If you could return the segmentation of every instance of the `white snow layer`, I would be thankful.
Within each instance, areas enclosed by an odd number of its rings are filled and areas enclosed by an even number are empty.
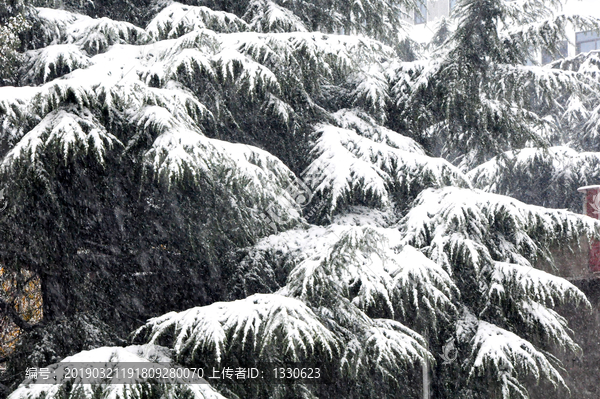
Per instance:
[[[194,357],[204,352],[219,365],[228,349],[235,343],[252,352],[257,360],[264,358],[263,354],[274,350],[281,351],[281,355],[288,355],[296,361],[314,354],[318,348],[331,357],[337,349],[338,343],[332,333],[321,323],[313,312],[301,301],[275,294],[255,294],[245,299],[229,302],[218,302],[207,306],[194,308],[179,313],[173,312],[149,320],[147,324],[136,331],[136,335],[150,335],[150,344],[165,334],[175,333],[174,350],[176,354]]]
[[[347,129],[326,124],[318,125],[316,129],[317,141],[312,151],[313,161],[302,174],[314,191],[329,199],[330,213],[349,200],[350,196],[359,193],[363,199],[374,201],[384,207],[390,206],[392,202],[392,190],[415,191],[419,185],[428,185],[436,187],[452,184],[469,187],[467,179],[459,170],[441,158],[432,158],[423,154],[423,150],[413,141],[385,128],[378,128],[363,121],[354,114],[347,111],[340,111],[335,115]]]
[[[570,239],[577,240],[582,235],[597,236],[598,223],[594,219],[567,211],[550,209],[526,204],[506,196],[488,193],[478,190],[445,187],[441,189],[426,189],[418,196],[413,206],[400,224],[406,235],[403,242],[420,248],[425,247],[428,257],[450,269],[450,259],[461,256],[463,261],[478,269],[482,265],[490,262],[492,255],[505,261],[530,267],[540,257],[544,255],[544,247],[539,244],[541,237],[549,243]],[[498,222],[508,229],[501,234],[489,235],[493,231],[498,231]]]
[[[124,347],[102,347],[87,351],[83,351],[72,356],[67,357],[57,364],[50,365],[46,368],[51,371],[60,368],[62,363],[77,363],[78,366],[91,368],[96,367],[98,363],[132,363],[171,362],[170,349],[151,344]],[[34,383],[31,378],[21,383],[18,388],[9,395],[8,399],[35,399],[40,398],[51,399],[63,397],[59,391],[61,384],[46,384]],[[134,397],[137,392],[136,384],[125,385],[121,384],[106,385],[103,398],[110,399],[120,398],[125,399]],[[206,383],[186,384],[195,399],[226,399]],[[83,389],[83,394],[90,397],[94,395],[93,386],[89,384],[82,384],[75,381],[75,387]]]

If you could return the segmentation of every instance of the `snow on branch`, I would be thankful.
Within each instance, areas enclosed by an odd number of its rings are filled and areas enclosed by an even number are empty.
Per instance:
[[[44,152],[53,151],[53,147],[57,147],[61,150],[59,155],[65,163],[73,157],[82,154],[92,154],[102,165],[106,153],[116,145],[122,146],[121,142],[104,128],[94,117],[89,110],[85,109],[80,111],[74,111],[58,110],[50,113],[33,129],[22,138],[17,145],[12,148],[4,158],[1,165],[3,171],[9,169],[20,160],[25,160],[33,165]]]
[[[151,344],[164,336],[174,335],[173,346],[177,358],[188,362],[201,363],[224,362],[230,355],[229,350],[235,346],[251,353],[253,359],[270,361],[288,356],[295,361],[310,358],[319,354],[332,358],[339,350],[337,339],[319,320],[317,316],[302,301],[275,294],[255,294],[245,299],[231,302],[218,302],[208,306],[193,308],[180,313],[173,312],[151,319],[134,333],[137,336],[145,336]]]
[[[32,106],[38,89],[31,87],[17,87],[5,86],[0,88],[0,133],[0,140],[5,140],[10,141],[19,138],[23,135],[23,126],[31,117]]]
[[[393,317],[394,311],[394,305],[392,301],[392,291],[393,283],[389,268],[395,266],[391,260],[387,258],[389,254],[385,250],[385,241],[384,236],[369,228],[349,227],[321,257],[311,258],[298,265],[290,274],[284,290],[292,296],[301,298],[312,303],[318,303],[320,297],[326,297],[332,293],[345,297],[362,310],[368,313],[373,308],[375,313],[382,312]]]
[[[184,49],[168,64],[169,68],[165,71],[164,76],[160,81],[165,81],[177,78],[180,74],[185,76],[189,81],[193,81],[195,79],[205,77],[212,80],[216,79],[216,75],[213,64],[209,56],[205,53],[201,51],[193,49]]]
[[[24,89],[3,90],[14,97],[0,102],[7,110],[2,122],[11,125],[20,114],[33,114],[34,126],[45,120],[28,135],[17,130],[9,129],[14,147],[10,155],[3,160],[3,169],[8,170],[21,156],[37,158],[37,151],[47,147],[45,132],[54,131],[48,138],[60,140],[61,157],[67,161],[75,149],[84,153],[93,150],[99,162],[104,162],[105,153],[116,143],[125,143],[125,151],[138,151],[153,175],[169,185],[189,178],[191,182],[213,185],[227,189],[239,201],[251,199],[256,208],[244,208],[245,216],[253,220],[261,219],[261,211],[272,205],[284,221],[280,225],[291,226],[301,219],[296,203],[284,189],[294,175],[280,161],[256,148],[210,139],[203,135],[203,128],[214,122],[214,116],[183,83],[171,80],[169,75],[159,87],[152,87],[145,83],[147,71],[156,65],[169,66],[179,70],[187,65],[192,69],[205,68],[207,77],[215,84],[220,70],[225,74],[219,78],[230,80],[249,96],[258,96],[269,90],[279,93],[280,89],[277,80],[268,69],[232,49],[226,49],[207,60],[203,54],[190,49],[183,51],[179,59],[168,60],[169,47],[162,44],[145,46],[115,45],[109,51],[93,57],[91,66],[73,72],[64,78],[51,81],[26,93]],[[106,118],[108,127],[117,127],[118,139],[105,132],[110,130],[92,116],[90,109],[102,109],[102,119]],[[152,61],[143,56],[146,50],[153,52]],[[29,102],[19,100],[26,94],[34,100]],[[78,115],[71,122],[66,122],[68,114]]]
[[[260,32],[271,32],[275,33],[286,32],[304,32],[308,31],[301,19],[288,9],[279,5],[272,1],[268,0],[251,0],[243,17],[249,24],[253,31]]]
[[[470,185],[460,171],[441,158],[433,158],[423,155],[416,144],[409,144],[408,139],[400,140],[406,143],[400,148],[394,148],[400,135],[381,130],[383,134],[369,138],[362,136],[356,131],[325,124],[316,126],[315,135],[318,137],[312,151],[313,161],[303,173],[309,185],[317,193],[328,199],[329,207],[327,212],[334,213],[350,202],[351,194],[353,198],[385,207],[390,205],[394,195],[407,198],[427,186],[439,187],[451,184],[466,186]],[[343,118],[347,113],[337,115]],[[350,121],[346,126],[352,126]]]
[[[25,72],[22,80],[26,83],[44,83],[69,73],[76,69],[89,67],[92,63],[91,61],[75,44],[61,44],[48,46],[38,50],[31,50],[26,53],[28,60],[22,68]]]
[[[570,126],[574,126],[581,121],[585,121],[590,120],[591,113],[584,104],[584,101],[576,95],[571,95],[567,101],[562,119]]]
[[[578,72],[568,71],[552,68],[536,66],[510,65],[502,64],[496,66],[499,79],[492,81],[490,87],[493,93],[500,98],[509,99],[515,102],[521,102],[522,98],[522,91],[526,88],[530,88],[535,94],[539,101],[551,105],[556,106],[560,109],[559,105],[555,103],[557,93],[566,92],[583,93],[594,89],[598,85],[594,81],[585,75]]]
[[[324,35],[308,32],[310,33],[292,33],[286,34],[297,50],[305,51],[313,56],[320,54],[327,59],[336,60],[335,64],[341,69],[345,67],[373,63],[380,63],[383,58],[393,58],[395,53],[392,48],[378,41],[363,37],[358,36],[330,35]]]
[[[184,118],[176,118],[167,109],[157,106],[143,108],[131,118],[137,123],[138,132],[127,145],[127,149],[132,149],[151,138],[152,145],[144,154],[146,164],[150,167],[156,178],[162,181],[168,186],[187,180],[199,186],[216,184],[232,193],[237,201],[252,202],[255,208],[244,210],[252,214],[246,216],[254,220],[261,220],[261,210],[270,209],[278,215],[280,226],[292,227],[302,219],[296,202],[283,187],[289,187],[295,176],[279,159],[264,151],[248,145],[231,143],[209,138],[191,120],[186,124]]]
[[[581,53],[573,57],[569,57],[555,61],[550,65],[554,68],[562,69],[563,70],[579,72],[592,78],[597,78],[600,74],[600,52],[596,51],[589,51],[591,52]]]
[[[519,307],[519,312],[522,317],[523,323],[529,334],[533,334],[537,333],[541,335],[544,342],[550,345],[554,344],[557,347],[575,354],[579,355],[583,352],[570,335],[574,332],[568,327],[568,323],[566,319],[553,310],[533,301],[523,301]]]
[[[507,9],[513,8],[511,6],[518,6],[507,12],[511,19],[522,19],[521,23],[507,23],[506,27],[503,31],[501,36],[506,42],[527,43],[534,49],[550,49],[555,50],[557,45],[560,41],[565,39],[565,34],[568,28],[571,27],[581,31],[596,30],[600,25],[600,19],[583,15],[571,14],[560,12],[553,15],[546,10],[541,10],[538,4],[538,14],[531,13],[532,8],[527,9],[515,2],[502,2]],[[522,20],[525,15],[528,19],[526,22]]]
[[[208,29],[194,30],[175,39],[168,40],[164,40],[149,44],[145,49],[144,53],[151,59],[155,57],[160,61],[167,61],[173,59],[185,49],[189,49],[198,50],[208,54],[215,54],[221,50],[224,36]]]
[[[478,270],[492,259],[531,266],[539,259],[546,259],[553,263],[548,246],[571,240],[577,240],[583,235],[594,238],[598,233],[598,223],[591,218],[562,210],[553,210],[525,204],[512,198],[477,190],[463,189],[455,187],[446,187],[439,189],[427,189],[421,193],[410,210],[401,223],[401,227],[406,234],[405,242],[418,248],[423,248],[432,259],[450,269],[462,265],[468,265]]]
[[[138,102],[139,106],[143,107],[144,105],[164,107],[174,116],[180,119],[182,122],[194,124],[209,123],[214,120],[214,115],[208,110],[206,106],[202,103],[188,90],[180,84],[174,81],[170,81],[161,88],[145,87],[138,88],[142,101]],[[130,107],[129,112],[136,108]]]
[[[80,24],[73,24],[68,34],[71,36],[68,42],[73,42],[78,45],[90,55],[94,55],[106,51],[109,46],[116,44],[142,44],[149,41],[145,31],[128,22],[120,21],[114,21],[104,17],[90,23]]]
[[[64,10],[45,8],[36,8],[36,13],[35,17],[39,22],[40,28],[40,34],[43,44],[47,45],[68,43],[69,39],[69,31],[73,24],[84,25],[89,24],[94,20],[90,17],[85,15],[74,13]]]
[[[45,114],[58,109],[61,105],[75,104],[81,108],[92,108],[96,103],[96,97],[92,87],[89,86],[88,83],[78,79],[66,79],[64,80],[54,80],[42,86],[38,89],[38,94],[36,100],[40,113]]]
[[[509,294],[512,300],[526,298],[528,309],[540,308],[545,306],[552,307],[569,303],[577,304],[582,303],[591,307],[584,294],[576,287],[565,279],[543,271],[519,265],[502,262],[494,262],[490,270],[489,302],[506,300]],[[532,301],[538,302],[535,306]]]
[[[490,374],[496,376],[502,386],[503,398],[513,397],[509,393],[516,391],[521,393],[521,397],[527,398],[526,389],[519,380],[527,377],[531,377],[538,381],[542,379],[549,381],[556,387],[560,386],[568,389],[562,377],[544,353],[538,350],[528,341],[511,332],[489,323],[479,320],[476,333],[472,340],[472,349],[470,357],[471,364],[469,372],[469,379]]]
[[[425,341],[422,337],[398,322],[387,319],[374,319],[372,325],[364,332],[364,336],[353,340],[348,343],[341,363],[342,370],[354,377],[360,376],[362,371],[380,373],[382,376],[398,382],[399,371],[413,364],[433,361],[433,356],[427,351]]]
[[[148,345],[134,345],[126,347],[101,347],[81,352],[65,358],[59,363],[52,364],[47,367],[48,371],[59,375],[64,374],[65,366],[76,367],[91,370],[98,371],[98,363],[118,367],[120,363],[126,363],[120,367],[131,366],[132,363],[151,366],[151,362],[171,363],[170,349],[156,345],[146,344]],[[141,381],[135,384],[112,384],[95,385],[87,383],[80,378],[75,380],[72,386],[65,393],[66,381],[56,381],[52,384],[32,383],[34,379],[27,379],[20,384],[18,388],[9,395],[9,399],[55,399],[67,397],[94,397],[100,395],[106,399],[130,399],[139,398],[142,392],[146,392],[153,382]],[[154,390],[158,391],[168,398],[187,397],[195,399],[227,399],[206,383],[191,383],[187,384],[166,384],[154,385]],[[173,365],[173,369],[180,371],[180,367]]]
[[[147,34],[156,40],[161,40],[177,38],[193,31],[204,29],[208,29],[216,32],[225,33],[239,32],[249,30],[247,23],[233,14],[221,11],[215,11],[207,7],[202,6],[198,7],[173,2],[154,17],[146,29]]]
[[[44,8],[37,8],[37,17],[41,23],[41,29],[45,36],[44,40],[50,44],[75,44],[90,55],[94,55],[106,51],[112,44],[141,44],[147,42],[149,38],[144,30],[130,23],[123,21],[115,21],[105,17],[97,19],[67,11]]]
[[[409,320],[418,314],[422,317],[424,313],[431,323],[435,326],[439,319],[447,321],[449,315],[455,313],[456,309],[452,301],[460,296],[457,288],[453,280],[441,267],[411,246],[406,246],[397,254],[396,262],[399,266],[397,270],[392,271],[395,307],[399,309],[404,320]]]
[[[252,98],[262,92],[271,91],[276,94],[280,92],[281,88],[275,75],[267,68],[253,61],[242,54],[232,49],[225,49],[214,56],[213,60],[218,76],[223,82],[231,84],[238,90],[243,92]]]
[[[276,254],[295,266],[288,276],[287,283],[278,293],[301,299],[318,311],[321,317],[347,340],[340,365],[343,372],[354,378],[360,378],[373,371],[393,380],[405,367],[419,363],[431,356],[425,348],[425,341],[419,334],[397,321],[377,318],[382,315],[404,314],[406,322],[411,322],[417,313],[435,327],[434,318],[439,317],[446,319],[454,310],[452,299],[457,291],[451,279],[442,269],[413,248],[405,247],[400,251],[393,246],[402,239],[396,229],[334,224],[326,228],[313,226],[306,230],[297,229],[264,238],[254,248],[255,252],[247,257],[265,262],[274,256],[257,256],[261,251]],[[262,267],[276,267],[273,263]]]
[[[354,98],[354,105],[361,107],[376,117],[381,122],[385,122],[386,118],[386,107],[390,100],[388,89],[388,82],[382,70],[375,66],[371,66],[367,72],[359,72],[350,78],[356,86],[352,94]]]
[[[399,150],[422,155],[425,155],[425,150],[417,142],[412,139],[378,124],[378,122],[366,113],[356,109],[341,109],[332,115],[338,125],[345,129],[356,131],[359,135],[379,143],[384,143],[393,148]]]
[[[552,9],[557,9],[562,7],[561,0],[517,0],[515,1],[502,1],[498,3],[504,15],[515,23],[526,24],[529,22],[537,20],[542,17],[549,17],[552,13]]]
[[[329,212],[334,211],[350,198],[350,194],[357,190],[365,200],[370,200],[381,206],[390,205],[390,199],[385,185],[391,178],[386,172],[371,163],[371,144],[351,130],[343,129],[330,125],[321,125],[317,127],[316,133],[319,137],[313,150],[313,161],[303,174],[309,185],[313,188],[314,192],[330,198]],[[359,152],[359,156],[355,155],[352,150],[362,150],[355,143],[363,144],[362,149],[368,151],[366,155]],[[380,161],[390,161],[384,154]]]
[[[316,306],[324,306],[338,309],[336,303],[348,301],[370,316],[385,315],[407,321],[412,320],[418,315],[435,327],[438,319],[446,320],[455,310],[452,300],[457,297],[458,292],[451,278],[444,270],[415,249],[409,246],[398,249],[401,238],[398,231],[394,229],[363,226],[334,225],[324,228],[314,226],[307,230],[292,230],[265,238],[255,245],[255,254],[251,254],[245,261],[256,259],[258,253],[278,253],[280,258],[292,265],[286,284],[281,293],[302,299]],[[263,267],[276,267],[274,263]],[[261,259],[272,259],[273,255]],[[339,308],[335,313],[343,313]]]
[[[517,151],[510,151],[498,156],[470,171],[468,175],[473,182],[474,186],[485,191],[509,196],[531,204],[554,208],[568,208],[572,210],[579,210],[581,206],[581,200],[576,191],[578,187],[594,183],[600,176],[600,157],[597,153],[589,152],[580,153],[568,147],[560,146],[545,149],[541,148],[527,148]]]
[[[439,60],[434,59],[432,60],[419,60],[411,62],[396,62],[387,72],[388,79],[391,83],[391,95],[397,107],[408,101],[419,91],[426,88],[430,79],[440,66]]]

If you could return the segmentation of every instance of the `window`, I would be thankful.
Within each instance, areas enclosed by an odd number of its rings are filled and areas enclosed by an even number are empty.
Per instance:
[[[414,17],[414,23],[417,24],[421,24],[426,22],[427,20],[427,13],[426,0],[419,0],[418,10],[415,10]]]
[[[545,50],[542,51],[542,64],[547,64],[561,58],[565,58],[568,57],[568,45],[567,41],[561,41],[559,45],[558,46],[559,54],[555,56],[554,56]]]
[[[581,32],[577,33],[576,38],[577,54],[591,51],[600,49],[600,36],[597,32],[591,31]]]

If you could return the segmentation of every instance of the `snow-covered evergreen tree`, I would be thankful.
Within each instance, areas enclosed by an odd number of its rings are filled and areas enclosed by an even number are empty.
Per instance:
[[[414,137],[425,144],[433,153],[442,155],[467,170],[504,151],[533,145],[540,146],[548,145],[559,130],[557,124],[545,116],[560,109],[557,99],[568,92],[581,97],[592,83],[586,74],[575,71],[527,64],[535,59],[535,51],[544,50],[554,54],[568,24],[586,29],[598,29],[598,22],[594,19],[560,12],[561,1],[541,0],[522,2],[475,0],[458,1],[453,13],[457,24],[446,41],[441,44],[430,60],[399,64],[391,74],[393,86],[392,98],[395,106],[394,125],[399,129],[405,129]],[[442,25],[441,29],[446,30],[448,26]]]
[[[22,2],[18,1],[1,1],[0,6],[0,40],[0,85],[14,84],[14,70],[18,67],[21,55],[18,52],[22,45],[19,35],[24,31],[28,29],[29,24],[24,15],[24,8]]]
[[[554,208],[567,208],[578,213],[581,209],[581,198],[576,188],[588,185],[596,184],[600,180],[599,161],[599,152],[584,152],[578,153],[575,149],[564,146],[555,146],[547,148],[526,148],[516,152],[510,151],[494,158],[472,170],[468,174],[475,186],[489,192],[508,195],[528,203]]]
[[[538,269],[543,265],[556,266],[551,249],[599,236],[596,221],[568,211],[540,207],[575,207],[569,191],[582,179],[581,168],[598,168],[595,153],[579,154],[555,140],[553,115],[567,100],[553,101],[551,93],[568,89],[572,111],[578,99],[589,109],[593,75],[577,69],[525,66],[529,44],[551,48],[567,21],[595,26],[595,21],[552,14],[547,7],[559,1],[460,0],[455,23],[445,23],[423,59],[405,63],[405,39],[399,32],[403,12],[414,9],[413,1],[375,0],[348,2],[258,0],[235,2],[213,0],[195,4],[163,3],[144,29],[132,23],[49,8],[36,8],[32,42],[14,79],[21,87],[0,87],[0,183],[7,207],[0,214],[0,266],[11,275],[39,278],[43,321],[34,325],[15,310],[17,296],[1,296],[0,310],[23,333],[9,364],[14,399],[30,397],[93,397],[100,394],[134,397],[348,397],[420,397],[423,366],[432,368],[431,389],[441,398],[525,397],[549,386],[561,395],[567,394],[559,356],[581,352],[558,308],[561,304],[590,305],[581,291],[564,279]],[[303,363],[319,364],[336,377],[332,385],[214,384],[213,388],[178,387],[178,392],[141,385],[95,392],[85,387],[31,388],[17,377],[27,367],[54,365],[67,356],[85,357],[102,346],[101,355],[121,353],[131,331],[133,340],[170,347],[175,361],[185,367]],[[532,196],[517,183],[540,171],[536,164],[545,165],[551,200]],[[458,361],[443,365],[438,355],[449,340],[458,348]],[[552,141],[563,147],[525,148]]]

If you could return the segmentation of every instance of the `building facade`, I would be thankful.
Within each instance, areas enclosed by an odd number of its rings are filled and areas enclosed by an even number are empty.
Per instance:
[[[419,7],[419,12],[414,11],[414,17],[412,22],[415,24],[424,24],[428,22],[434,22],[442,17],[448,17],[456,4],[457,0],[422,0]]]

